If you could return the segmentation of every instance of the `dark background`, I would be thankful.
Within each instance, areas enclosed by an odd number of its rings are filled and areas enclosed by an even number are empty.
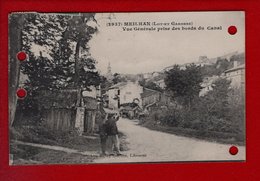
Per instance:
[[[259,132],[260,128],[260,123],[258,113],[258,109],[260,106],[260,85],[258,82],[260,74],[259,44],[260,40],[259,34],[260,30],[260,0],[214,0],[163,0],[109,0],[93,0],[89,1],[79,0],[46,0],[41,2],[34,0],[1,0],[0,9],[0,26],[1,24],[0,39],[1,44],[0,53],[0,130],[0,181],[15,180],[100,180],[183,180],[227,180],[231,181],[236,180],[260,180],[260,136]],[[247,162],[199,162],[164,163],[160,164],[156,163],[138,164],[101,164],[77,165],[11,166],[8,165],[9,158],[8,127],[8,13],[17,11],[58,12],[134,12],[165,11],[220,11],[239,10],[244,10],[246,14],[246,114],[247,138],[246,142],[247,158]]]

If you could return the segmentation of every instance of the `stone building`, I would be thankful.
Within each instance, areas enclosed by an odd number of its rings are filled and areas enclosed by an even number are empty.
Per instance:
[[[245,64],[237,65],[237,63],[238,62],[234,61],[234,67],[230,69],[229,69],[224,72],[227,79],[231,81],[231,87],[234,88],[244,88],[245,86]]]

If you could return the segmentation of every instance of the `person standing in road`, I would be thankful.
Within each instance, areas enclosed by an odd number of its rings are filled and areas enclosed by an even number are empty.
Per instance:
[[[106,127],[107,131],[106,132],[108,136],[108,140],[110,144],[109,149],[111,155],[114,155],[114,150],[116,154],[117,155],[121,155],[120,150],[120,144],[118,136],[118,130],[116,122],[119,120],[119,116],[116,114],[109,114],[108,117],[108,119],[106,123]]]
[[[107,140],[108,136],[106,132],[106,126],[107,116],[108,116],[105,111],[104,112],[103,105],[101,104],[99,104],[99,109],[96,116],[96,119],[98,127],[98,132],[100,137],[101,151],[101,156],[105,156],[106,154]]]

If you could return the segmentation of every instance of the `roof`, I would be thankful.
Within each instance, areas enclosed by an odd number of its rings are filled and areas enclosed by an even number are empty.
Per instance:
[[[245,69],[245,64],[242,64],[236,67],[234,67],[225,71],[225,73],[231,72],[242,69]]]
[[[144,90],[142,94],[141,92],[141,97],[144,98],[142,97],[147,97],[155,94],[162,93],[159,91],[146,88],[142,89]]]

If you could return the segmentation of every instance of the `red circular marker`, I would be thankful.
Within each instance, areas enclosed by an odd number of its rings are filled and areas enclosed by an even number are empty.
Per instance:
[[[228,29],[229,34],[231,35],[235,35],[237,33],[237,29],[236,26],[230,26]]]
[[[17,53],[17,59],[20,61],[25,61],[27,58],[27,54],[25,52],[21,51]]]
[[[232,155],[236,155],[238,152],[239,151],[237,147],[235,146],[231,146],[229,150],[230,154]]]
[[[25,89],[20,88],[20,89],[17,90],[17,95],[19,98],[23,98],[26,97],[27,93]]]

